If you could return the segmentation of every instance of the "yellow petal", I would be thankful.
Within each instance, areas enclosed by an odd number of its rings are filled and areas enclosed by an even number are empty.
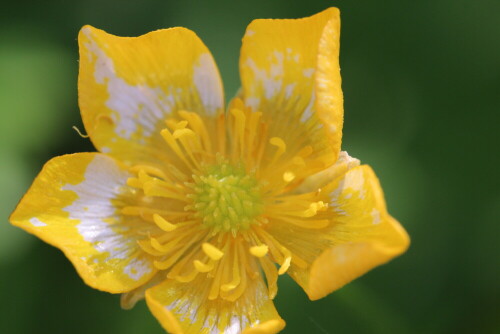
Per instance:
[[[332,8],[307,18],[291,20],[255,20],[248,27],[243,40],[240,61],[240,69],[242,81],[242,96],[246,105],[263,112],[263,117],[269,125],[270,135],[287,139],[287,145],[295,149],[309,145],[315,150],[314,156],[322,156],[327,167],[335,162],[340,151],[343,117],[343,101],[339,63],[340,18],[338,9]]]
[[[248,333],[275,333],[284,327],[284,321],[279,317],[272,301],[268,298],[266,286],[261,278],[248,281],[251,282],[243,294],[236,303],[219,299],[211,301],[206,298],[206,293],[210,287],[207,277],[198,277],[191,284],[183,284],[172,280],[168,280],[146,291],[146,301],[148,306],[165,330],[171,333],[195,334],[202,333],[241,333],[246,329],[252,327]]]
[[[76,268],[78,272],[87,284],[97,289],[117,293],[129,291],[147,282],[156,272],[149,257],[140,249],[127,224],[119,214],[114,202],[120,195],[121,188],[125,186],[129,173],[113,159],[97,153],[81,153],[53,158],[47,163],[10,217],[12,224],[22,228],[63,251]]]
[[[222,83],[216,66],[212,56],[207,48],[193,32],[184,28],[175,28],[155,31],[135,38],[113,36],[103,31],[86,25],[79,34],[80,57],[79,88],[79,103],[86,130],[96,147],[102,152],[108,152],[126,162],[150,162],[157,163],[161,159],[165,160],[165,145],[159,135],[160,130],[165,127],[164,121],[177,114],[180,109],[198,113],[202,117],[213,118],[222,111],[224,102]]]
[[[387,215],[379,224],[378,231],[370,231],[380,235],[379,241],[376,237],[364,236],[367,240],[360,240],[342,244],[329,248],[318,257],[310,270],[309,279],[309,283],[306,291],[310,299],[315,300],[321,298],[334,291],[367,272],[375,267],[385,263],[404,252],[409,247],[409,238],[406,232],[396,220]],[[364,232],[368,234],[371,232]]]
[[[309,265],[303,269],[294,264],[293,256],[290,268],[288,272],[306,292],[311,300],[315,300],[323,297],[377,266],[386,262],[406,251],[409,245],[409,238],[406,232],[397,221],[387,213],[382,191],[377,178],[370,167],[366,165],[350,168],[342,177],[338,177],[320,190],[320,196],[329,201],[328,211],[322,212],[323,217],[330,220],[329,227],[317,230],[309,230],[291,226],[284,228],[278,224],[272,225],[269,231],[274,237],[294,254],[298,254]]]

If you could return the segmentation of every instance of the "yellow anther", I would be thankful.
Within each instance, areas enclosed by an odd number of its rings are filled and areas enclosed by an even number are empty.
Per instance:
[[[262,245],[256,246],[251,246],[249,250],[251,254],[257,257],[264,257],[268,252],[269,248],[267,245],[263,244]]]
[[[221,290],[225,292],[226,292],[230,291],[234,289],[239,285],[232,284],[225,284],[221,286]]]
[[[220,260],[224,254],[223,252],[214,246],[208,243],[203,243],[202,246],[202,248],[206,255],[215,261]]]
[[[142,188],[142,182],[137,178],[135,178],[131,177],[127,179],[127,185],[131,187],[138,188]]]
[[[184,120],[182,121],[180,121],[175,124],[174,129],[175,130],[187,128],[185,127],[188,125],[188,121]]]
[[[283,275],[289,269],[291,261],[291,256],[287,256],[279,269],[278,273],[279,275]]]
[[[286,150],[286,145],[284,141],[281,138],[277,137],[272,137],[270,140],[270,144],[279,148],[278,149],[279,154],[281,154],[285,152]]]
[[[181,128],[183,129],[178,129],[173,132],[173,137],[174,139],[178,139],[182,137],[189,136],[194,136],[196,135],[191,129],[185,128]]]
[[[211,271],[214,267],[213,263],[210,263],[206,264],[198,260],[194,260],[193,263],[193,264],[195,268],[198,272],[205,273]]]
[[[283,180],[288,183],[289,182],[293,181],[294,180],[296,176],[293,172],[289,171],[288,171],[283,174]]]
[[[195,269],[188,274],[183,276],[179,275],[176,276],[175,279],[176,280],[179,282],[183,283],[187,283],[193,281],[196,277],[198,273]]]
[[[157,214],[153,214],[153,219],[156,225],[159,227],[164,231],[169,232],[174,230],[178,227],[177,226],[169,222],[159,215]]]
[[[303,216],[306,217],[311,217],[317,214],[317,212],[328,207],[328,206],[327,202],[326,204],[322,201],[317,201],[319,202],[315,202],[311,203],[308,209],[304,211]]]

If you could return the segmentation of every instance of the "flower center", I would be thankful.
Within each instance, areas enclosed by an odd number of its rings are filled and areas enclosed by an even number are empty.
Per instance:
[[[234,233],[239,230],[243,230],[248,229],[251,224],[256,221],[257,216],[261,214],[263,210],[263,205],[258,183],[253,175],[248,175],[243,166],[235,166],[224,162],[218,164],[206,167],[203,175],[194,175],[194,192],[191,197],[193,201],[193,205],[197,217],[201,218],[204,225],[213,228],[215,232],[220,231],[231,231]]]

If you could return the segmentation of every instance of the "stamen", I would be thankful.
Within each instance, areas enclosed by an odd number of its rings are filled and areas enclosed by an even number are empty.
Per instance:
[[[285,255],[285,259],[281,265],[279,271],[278,269],[278,274],[281,275],[283,275],[289,269],[292,257],[292,255],[290,251],[286,248],[281,246],[280,251]]]
[[[258,132],[258,127],[262,114],[261,112],[251,112],[250,117],[248,129],[247,144],[246,143],[247,151],[247,163],[252,166],[256,168],[255,162],[253,158],[252,153],[254,153],[255,147],[256,147],[254,141]],[[261,135],[257,139],[262,141]],[[264,134],[259,134],[262,135]]]
[[[215,271],[215,274],[212,281],[212,284],[209,291],[208,298],[210,300],[214,300],[219,296],[220,288],[222,277],[225,272],[229,270],[229,267],[227,261],[227,257],[226,257],[222,259],[222,260],[218,265]]]
[[[261,257],[263,258],[259,258],[259,261],[265,276],[268,288],[268,295],[270,299],[272,299],[276,296],[277,292],[277,287],[278,271],[276,267],[271,261],[268,257]]]
[[[263,257],[268,254],[269,248],[267,245],[263,244],[262,245],[256,246],[251,246],[249,250],[252,255],[259,258]]]
[[[203,139],[202,142],[205,148],[206,152],[211,153],[212,149],[211,139],[205,126],[205,124],[198,114],[193,112],[188,112],[182,110],[178,112],[180,116],[189,122],[191,128]]]
[[[283,174],[283,180],[288,183],[294,180],[296,176],[293,172],[289,171],[288,171]]]
[[[156,268],[160,270],[165,270],[169,268],[177,262],[191,245],[195,242],[199,240],[199,238],[194,238],[194,240],[190,242],[186,242],[186,244],[181,248],[174,252],[173,253],[174,247],[171,247],[171,254],[169,254],[168,258],[162,261],[154,261],[153,263]],[[175,239],[178,240],[180,239]]]
[[[155,249],[151,246],[150,240],[146,239],[144,240],[138,240],[137,243],[143,251],[153,256],[161,256],[165,254]]]
[[[181,128],[183,129],[178,129],[173,132],[173,134],[172,134],[174,139],[178,139],[186,136],[191,137],[196,136],[196,135],[191,129],[185,128]]]
[[[154,214],[153,217],[153,219],[157,226],[161,228],[163,230],[167,232],[169,232],[174,230],[178,227],[177,226],[169,222],[159,215],[158,214]]]
[[[242,262],[238,264],[238,261],[235,261],[235,266],[238,271],[237,278],[232,280],[234,281],[238,280],[237,286],[229,291],[224,291],[221,286],[222,293],[221,291],[221,297],[226,300],[233,302],[237,300],[244,292],[247,286],[247,275],[245,275],[245,269],[247,265],[247,259],[243,251],[241,243],[236,243],[234,251],[234,256]],[[230,287],[234,286],[236,284],[231,284]],[[233,276],[235,269],[233,267]],[[238,256],[239,253],[242,256]]]
[[[220,260],[223,257],[224,253],[220,250],[214,246],[209,243],[203,243],[202,246],[202,248],[206,255],[212,259],[212,260],[216,261]]]
[[[195,167],[191,164],[182,151],[181,147],[178,144],[176,140],[172,134],[169,130],[165,128],[159,132],[166,142],[170,147],[177,155],[189,168]]]
[[[284,141],[281,138],[277,137],[272,137],[269,142],[270,142],[270,144],[277,147],[277,151],[276,151],[274,156],[268,166],[270,166],[272,165],[285,153],[286,149],[286,145]]]
[[[240,272],[240,268],[238,256],[238,252],[237,247],[234,247],[232,254],[233,259],[232,272],[232,280],[229,282],[225,284],[221,285],[221,290],[226,292],[235,289],[240,283],[241,279]]]
[[[183,276],[179,275],[175,277],[175,280],[182,283],[187,283],[193,281],[196,277],[199,272],[200,271],[194,270],[191,271],[191,272],[186,275]]]
[[[168,179],[165,173],[161,170],[155,167],[147,165],[135,165],[130,168],[130,171],[134,173],[140,173],[138,172],[142,170],[144,171],[148,174],[158,177],[162,179]]]
[[[177,121],[173,119],[167,119],[165,122],[166,125],[171,129],[175,131],[175,130],[187,128],[185,127],[188,125],[188,121],[187,120],[181,121]]]
[[[207,264],[204,263],[198,260],[194,260],[196,261],[193,261],[193,264],[196,269],[197,270],[202,273],[206,273],[212,270],[214,267],[215,262],[213,261],[211,261]]]
[[[240,158],[242,157],[245,148],[244,143],[244,139],[246,119],[245,115],[242,110],[234,108],[229,111],[232,115],[234,120],[233,135],[234,144],[233,145],[233,159],[237,157]],[[239,149],[239,155],[235,152],[238,147]]]
[[[319,202],[315,202],[311,203],[308,209],[304,211],[302,216],[305,217],[311,217],[316,215],[318,211],[322,210],[328,207],[328,203],[325,204],[323,201],[317,201]]]

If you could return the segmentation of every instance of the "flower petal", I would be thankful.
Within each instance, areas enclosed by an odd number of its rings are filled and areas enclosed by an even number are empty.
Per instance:
[[[224,100],[222,84],[217,67],[210,52],[194,32],[184,28],[175,28],[155,31],[139,37],[131,38],[114,36],[89,26],[84,26],[79,35],[80,57],[79,90],[79,102],[85,127],[93,142],[101,152],[107,152],[127,163],[130,161],[137,162],[157,161],[163,158],[165,145],[160,135],[160,130],[165,127],[165,120],[176,115],[181,110],[195,112],[204,117],[215,116],[223,110]]]
[[[342,133],[343,113],[343,99],[339,63],[340,18],[338,9],[332,8],[307,18],[291,20],[255,20],[248,27],[243,40],[240,62],[240,69],[242,81],[242,96],[246,104],[263,113],[270,126],[271,136],[285,138],[294,145],[300,148],[308,145],[312,146],[316,153],[323,156],[328,167],[335,162],[339,153]]]
[[[173,280],[167,280],[157,286],[146,291],[146,301],[151,311],[168,333],[177,334],[219,333],[232,334],[242,333],[246,328],[249,333],[275,333],[284,328],[285,323],[279,316],[272,301],[268,298],[266,286],[260,278],[253,279],[243,295],[235,302],[230,302],[220,299],[210,301],[206,299],[207,279],[203,276],[188,284],[180,283]]]
[[[302,231],[289,229],[286,235],[278,230],[274,232],[275,237],[294,253],[299,254],[310,265],[306,268],[300,268],[292,263],[289,273],[305,291],[312,300],[321,298],[341,287],[375,267],[384,263],[406,251],[409,245],[409,238],[406,232],[397,221],[388,214],[379,181],[369,166],[363,165],[349,169],[344,176],[336,179],[321,189],[325,201],[329,200],[330,211],[323,217],[329,217],[331,224],[327,229],[323,230]]]
[[[82,153],[57,157],[47,163],[10,217],[12,224],[22,228],[63,251],[76,268],[78,272],[87,284],[94,288],[114,293],[126,292],[143,284],[151,278],[156,272],[149,257],[144,254],[133,237],[134,225],[125,223],[117,211],[117,202],[128,177],[129,173],[113,159],[98,153]]]

